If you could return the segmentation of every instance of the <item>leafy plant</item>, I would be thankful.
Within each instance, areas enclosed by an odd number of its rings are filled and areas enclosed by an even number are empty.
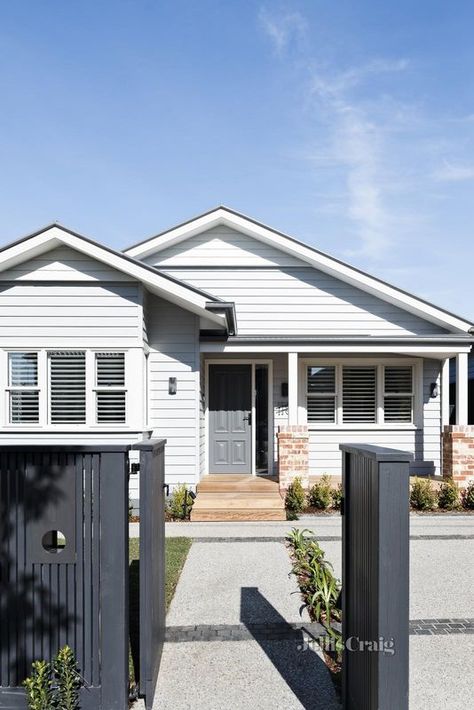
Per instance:
[[[438,494],[438,504],[440,508],[447,510],[454,510],[460,507],[460,494],[458,486],[453,479],[448,479],[441,484]]]
[[[341,509],[343,494],[343,489],[342,484],[337,484],[339,485],[331,490],[332,503],[333,507],[337,510]]]
[[[426,478],[420,478],[416,477],[411,488],[410,499],[410,503],[413,508],[419,510],[433,510],[436,506],[436,493],[433,488],[431,480]]]
[[[318,482],[314,484],[310,490],[309,497],[309,502],[311,506],[321,510],[326,510],[332,505],[332,492],[331,477],[325,474]]]
[[[168,508],[172,517],[178,519],[185,519],[189,518],[193,502],[186,484],[178,484],[173,490],[168,501]]]
[[[31,676],[26,679],[23,684],[26,690],[27,701],[29,710],[52,710],[54,707],[54,698],[53,681],[51,664],[45,661],[35,661],[32,665],[32,671]]]
[[[474,509],[474,480],[468,484],[467,488],[463,491],[462,498],[462,504],[464,508],[470,509]]]
[[[297,516],[304,509],[306,502],[306,494],[301,481],[301,477],[296,477],[289,485],[286,493],[285,502],[285,506],[288,513]]]
[[[55,699],[58,710],[78,710],[79,706],[79,690],[81,686],[81,679],[73,651],[69,646],[64,646],[58,653],[53,662],[53,668],[58,686]]]

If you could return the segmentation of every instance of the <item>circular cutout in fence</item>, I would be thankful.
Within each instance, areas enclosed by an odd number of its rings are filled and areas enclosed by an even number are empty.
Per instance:
[[[64,535],[61,531],[57,530],[51,530],[44,534],[42,540],[42,545],[44,549],[48,552],[53,554],[57,554],[63,551],[66,546],[66,539]]]

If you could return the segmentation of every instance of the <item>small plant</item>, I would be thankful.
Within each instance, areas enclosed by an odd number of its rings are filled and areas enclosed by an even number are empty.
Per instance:
[[[133,517],[134,517],[133,512],[134,507],[130,497],[129,496],[128,503],[128,516],[129,522],[132,521]]]
[[[172,517],[176,519],[188,519],[190,515],[191,509],[193,504],[193,500],[189,494],[188,487],[184,484],[180,484],[174,488],[168,500],[168,508]]]
[[[43,660],[33,662],[31,676],[25,680],[23,684],[26,690],[27,701],[29,710],[79,710],[79,692],[82,682],[73,651],[66,645],[58,653],[51,664]]]
[[[56,706],[59,710],[79,710],[79,690],[81,686],[81,679],[73,651],[69,646],[64,646],[58,653],[53,662],[53,668],[58,687],[55,698]]]
[[[467,488],[463,491],[462,498],[462,504],[464,508],[469,509],[474,509],[474,480],[468,484]]]
[[[296,519],[299,513],[301,513],[305,506],[306,502],[306,495],[300,477],[296,477],[289,485],[286,493],[285,504],[288,516],[294,516],[289,519]]]
[[[335,510],[340,510],[341,508],[343,496],[343,489],[342,484],[337,484],[339,485],[331,490],[332,504]]]
[[[35,661],[32,665],[32,672],[30,677],[25,680],[23,684],[26,690],[27,701],[29,710],[52,710],[54,707],[54,697],[53,682],[51,664],[45,661]]]
[[[440,508],[447,510],[455,510],[459,508],[460,502],[460,493],[458,487],[453,479],[448,479],[441,484],[438,494],[438,504]]]
[[[310,490],[309,497],[309,502],[311,506],[321,510],[326,510],[332,505],[332,492],[331,477],[324,474],[318,482],[314,484]]]
[[[431,480],[426,478],[420,478],[416,477],[411,488],[410,499],[410,503],[413,508],[417,510],[433,510],[436,506],[436,493],[433,488]]]

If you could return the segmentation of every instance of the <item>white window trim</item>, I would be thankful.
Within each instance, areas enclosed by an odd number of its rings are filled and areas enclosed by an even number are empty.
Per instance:
[[[399,358],[330,358],[304,358],[300,360],[300,370],[299,374],[302,385],[301,390],[302,400],[300,405],[302,413],[302,423],[306,423],[310,431],[322,431],[335,430],[339,431],[410,430],[423,429],[423,361],[419,359]],[[377,405],[377,423],[343,423],[342,404],[342,369],[344,365],[359,366],[371,365],[377,367],[377,393],[376,397]],[[336,366],[336,423],[324,423],[308,422],[307,417],[307,403],[306,399],[307,383],[307,366]],[[411,423],[396,423],[384,421],[384,366],[413,366],[413,415]]]
[[[143,350],[139,348],[107,347],[96,348],[84,347],[63,347],[59,346],[43,348],[9,347],[0,349],[0,385],[3,391],[3,405],[0,409],[0,426],[5,430],[11,431],[34,432],[40,431],[51,432],[82,432],[137,431],[143,429],[143,385],[138,375],[143,356]],[[86,421],[81,423],[50,423],[50,384],[48,358],[48,353],[59,351],[57,350],[75,352],[82,351],[86,353]],[[126,392],[126,423],[96,423],[96,391],[103,389],[95,387],[95,353],[108,353],[110,352],[123,352],[125,356],[125,387],[119,389]],[[11,388],[8,377],[8,355],[12,352],[36,352],[38,356],[39,423],[10,423],[9,397]]]

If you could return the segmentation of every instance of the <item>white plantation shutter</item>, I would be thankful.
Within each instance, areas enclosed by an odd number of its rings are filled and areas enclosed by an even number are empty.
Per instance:
[[[413,368],[410,366],[386,366],[384,369],[384,418],[385,422],[400,423],[412,422],[413,416]]]
[[[85,352],[81,351],[73,352],[62,351],[49,353],[50,371],[50,401],[51,423],[85,423],[86,419],[86,363]]]
[[[309,366],[307,369],[307,414],[308,422],[319,423],[335,423],[336,384],[335,366],[320,366],[322,367]]]
[[[9,384],[12,389],[10,391],[10,423],[38,423],[39,419],[39,400],[38,377],[38,353],[16,352],[8,354],[9,366]]]
[[[125,364],[125,357],[124,353],[96,353],[96,383],[97,387],[96,400],[96,414],[98,423],[126,423],[126,417]]]
[[[376,367],[362,366],[343,366],[343,423],[375,423],[377,410],[376,403],[376,379],[377,371]]]

